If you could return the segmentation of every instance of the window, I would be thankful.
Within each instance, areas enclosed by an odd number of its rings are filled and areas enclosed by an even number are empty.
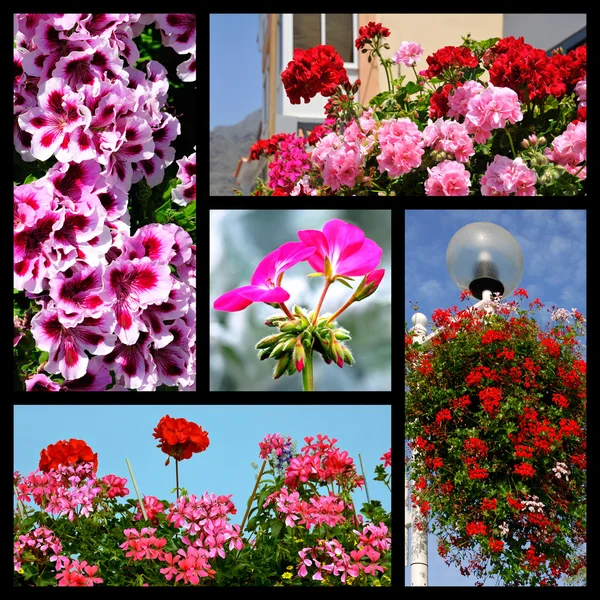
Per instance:
[[[347,64],[356,62],[355,56],[354,41],[357,34],[354,30],[354,14],[294,14],[293,21],[294,48],[307,49],[321,44],[332,45]]]
[[[565,54],[574,49],[586,43],[586,27],[585,27],[570,36],[546,52],[549,56],[552,55],[552,51],[557,48],[562,48]]]

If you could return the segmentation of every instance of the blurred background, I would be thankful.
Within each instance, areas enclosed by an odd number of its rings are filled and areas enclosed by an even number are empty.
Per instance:
[[[356,361],[352,368],[345,364],[342,370],[333,364],[327,365],[318,354],[314,361],[314,385],[316,391],[391,391],[391,210],[331,210],[210,210],[210,391],[302,391],[301,375],[297,374],[273,380],[272,373],[276,360],[259,361],[254,346],[262,338],[279,330],[264,326],[265,317],[279,312],[265,303],[255,303],[241,311],[229,313],[212,309],[215,299],[230,290],[249,284],[251,275],[264,257],[284,243],[298,240],[297,231],[303,229],[321,229],[328,220],[338,218],[357,226],[384,250],[379,268],[384,268],[386,273],[377,291],[365,300],[354,304],[339,317],[338,323],[350,331],[352,338],[348,343]],[[287,304],[290,309],[296,304],[310,310],[316,307],[323,288],[323,277],[306,278],[313,270],[307,262],[301,262],[285,273],[283,286],[291,295]],[[353,292],[339,283],[330,286],[320,313],[334,312],[346,302]],[[356,277],[353,287],[357,286],[363,278]]]

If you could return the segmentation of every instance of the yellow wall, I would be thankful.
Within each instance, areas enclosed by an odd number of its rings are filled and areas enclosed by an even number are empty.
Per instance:
[[[391,58],[398,48],[402,41],[412,41],[420,43],[424,48],[424,54],[415,67],[418,72],[427,68],[426,58],[442,47],[449,45],[459,46],[462,42],[461,36],[471,33],[472,38],[479,40],[503,36],[503,14],[377,14],[374,19],[390,29],[391,34],[386,40],[390,46],[390,50],[384,51],[383,55]],[[394,78],[406,74],[406,81],[415,80],[412,68],[401,65],[393,65]],[[384,70],[380,66],[378,70],[379,86],[380,91],[388,88]]]

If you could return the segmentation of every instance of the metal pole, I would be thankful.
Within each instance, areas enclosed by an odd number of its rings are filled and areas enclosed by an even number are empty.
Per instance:
[[[411,546],[410,551],[411,559],[410,570],[411,586],[428,586],[428,544],[427,521],[426,517],[420,513],[420,510],[413,505],[410,512],[411,520]],[[412,317],[413,329],[416,332],[415,341],[422,343],[427,335],[427,331],[426,326],[427,320],[426,316],[421,313],[417,313]],[[408,502],[408,486],[405,491],[405,501]],[[417,452],[413,449],[413,455],[412,460],[414,461],[417,456]]]

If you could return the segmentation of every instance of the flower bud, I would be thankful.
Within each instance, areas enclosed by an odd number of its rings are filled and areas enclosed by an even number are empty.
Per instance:
[[[547,141],[545,137],[543,136],[542,136],[538,138],[538,142],[537,142],[539,146],[543,146],[547,144]]]
[[[378,269],[373,271],[372,271],[366,275],[354,294],[355,301],[361,301],[373,294],[377,289],[381,282],[385,273],[385,269]]]
[[[280,333],[265,337],[258,342],[255,347],[257,349],[262,349],[271,347],[275,345],[280,342],[282,337],[281,333]]]
[[[274,379],[278,379],[287,369],[291,359],[291,353],[284,353],[280,358],[274,370],[273,377]]]
[[[302,339],[300,335],[296,340],[293,352],[293,360],[295,364],[296,368],[299,373],[304,368],[305,356],[305,351],[301,341]]]
[[[285,340],[276,345],[271,352],[271,357],[274,358],[278,358],[280,357],[283,352],[284,354],[286,344],[291,340],[295,339],[292,337],[288,337],[286,336]]]
[[[528,149],[530,145],[530,143],[528,139],[526,138],[521,141],[521,145],[524,149]]]
[[[355,362],[352,354],[350,350],[346,345],[342,344],[341,345],[343,352],[343,359],[345,363],[351,366],[354,362]]]
[[[286,320],[286,316],[282,315],[274,315],[267,317],[264,323],[266,326],[271,327],[278,327],[281,322]]]
[[[259,350],[258,355],[258,359],[261,361],[265,360],[270,357],[271,352],[271,348],[265,348],[267,349]]]
[[[296,319],[292,320],[288,320],[279,327],[281,332],[300,332],[305,328],[301,319]],[[307,325],[308,327],[308,320],[306,320]]]
[[[339,328],[332,331],[334,335],[337,340],[343,341],[351,339],[351,337],[346,329],[342,328]]]
[[[293,337],[288,340],[287,341],[284,346],[284,352],[286,352],[293,349],[294,345],[296,342],[296,338]]]

